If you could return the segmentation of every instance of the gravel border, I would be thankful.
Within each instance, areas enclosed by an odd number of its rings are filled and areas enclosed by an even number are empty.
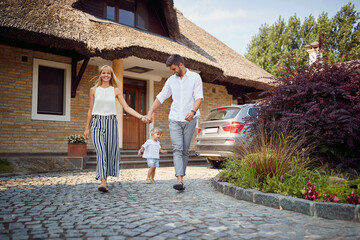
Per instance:
[[[317,202],[291,197],[281,195],[272,193],[265,193],[252,189],[247,189],[235,186],[227,182],[219,182],[219,175],[218,175],[212,179],[212,184],[215,189],[224,194],[235,198],[239,200],[243,200],[282,210],[287,210],[301,213],[306,215],[328,219],[333,219],[351,221],[360,222],[360,205],[344,204],[325,202]]]

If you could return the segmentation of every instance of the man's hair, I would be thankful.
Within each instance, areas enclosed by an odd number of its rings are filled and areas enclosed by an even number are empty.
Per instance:
[[[151,130],[151,134],[158,133],[162,134],[162,129],[161,129],[157,127],[156,127],[152,129]]]
[[[181,62],[184,66],[184,61],[182,57],[180,55],[176,54],[172,54],[167,60],[166,62],[166,66],[169,67],[173,64],[177,66],[179,66],[179,65]]]

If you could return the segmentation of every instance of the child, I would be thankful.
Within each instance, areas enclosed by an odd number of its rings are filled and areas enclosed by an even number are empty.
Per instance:
[[[155,170],[159,167],[159,152],[162,153],[167,153],[167,151],[166,150],[162,150],[160,144],[159,140],[163,131],[159,128],[155,128],[151,130],[151,139],[148,139],[141,147],[138,152],[138,156],[141,156],[141,154],[144,150],[143,158],[147,158],[147,163],[149,168],[147,177],[146,181],[150,183],[154,183]]]

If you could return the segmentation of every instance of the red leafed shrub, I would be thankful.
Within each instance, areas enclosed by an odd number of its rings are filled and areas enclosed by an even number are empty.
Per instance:
[[[323,194],[324,202],[338,202],[338,199],[336,197],[337,195],[336,194],[332,195],[333,194],[329,193],[329,191],[327,191]]]
[[[304,195],[307,200],[312,200],[313,202],[316,198],[317,200],[317,198],[319,194],[317,190],[316,192],[315,185],[312,185],[310,181],[308,183],[308,188],[304,187],[305,193],[304,191]]]
[[[346,199],[348,203],[358,205],[356,204],[360,204],[360,200],[359,195],[358,197],[355,193],[354,195],[354,191],[353,190],[349,196],[348,195]]]
[[[324,61],[324,63],[317,62],[304,69],[299,68],[292,66],[288,67],[283,73],[283,77],[277,80],[277,86],[268,91],[269,95],[260,105],[261,106],[259,118],[251,125],[250,130],[255,129],[256,125],[261,123],[268,129],[272,129],[280,127],[282,129],[288,128],[297,130],[301,132],[306,132],[309,142],[316,140],[318,143],[318,152],[323,159],[323,162],[328,162],[341,167],[346,167],[346,161],[360,160],[360,61],[331,64]]]

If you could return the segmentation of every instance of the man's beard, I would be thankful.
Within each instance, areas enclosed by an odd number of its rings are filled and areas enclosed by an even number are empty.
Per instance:
[[[178,76],[181,77],[182,75],[182,69],[179,69],[179,72],[175,74]]]

